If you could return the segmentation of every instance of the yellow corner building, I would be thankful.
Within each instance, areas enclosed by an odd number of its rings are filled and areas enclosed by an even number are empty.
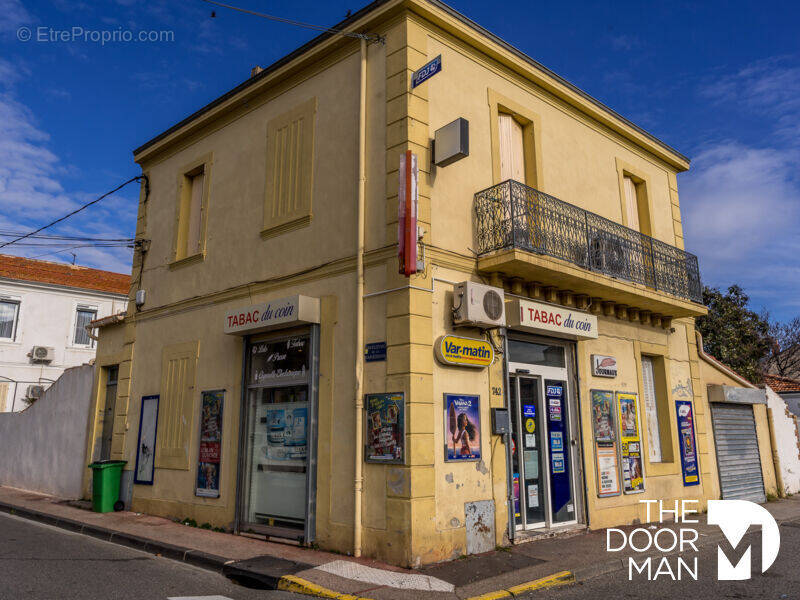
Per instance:
[[[553,533],[642,522],[645,500],[713,499],[721,496],[711,410],[703,369],[716,374],[719,385],[740,385],[700,356],[693,319],[704,314],[698,261],[684,247],[676,174],[689,168],[688,159],[446,5],[432,0],[377,0],[335,27],[348,35],[322,34],[134,151],[147,181],[140,193],[131,295],[126,316],[100,322],[89,455],[127,461],[122,487],[132,510],[306,543],[408,566],[446,560]],[[417,253],[410,277],[399,272],[398,239]],[[774,471],[768,458],[762,461],[764,493],[774,493]],[[99,456],[103,432],[112,438],[109,456]],[[400,216],[415,201],[416,224]],[[757,409],[759,440],[766,426]],[[417,171],[400,165],[413,158]]]

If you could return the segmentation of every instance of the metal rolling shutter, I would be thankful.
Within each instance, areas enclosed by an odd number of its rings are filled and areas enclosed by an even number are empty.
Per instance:
[[[744,499],[762,503],[766,501],[752,405],[746,404],[711,403],[712,415],[720,482],[723,499]]]

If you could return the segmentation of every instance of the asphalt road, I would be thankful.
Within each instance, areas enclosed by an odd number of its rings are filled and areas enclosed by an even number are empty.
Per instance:
[[[255,600],[296,600],[307,597],[284,592],[256,590],[241,587],[218,574],[186,564],[5,514],[0,513],[0,600],[65,600],[69,599],[138,600],[165,600],[169,598],[205,597],[209,600]]]
[[[698,557],[698,577],[696,581],[684,575],[681,581],[675,581],[664,575],[648,581],[647,576],[633,572],[633,579],[629,580],[627,569],[600,576],[563,588],[534,592],[527,595],[525,600],[539,600],[545,598],[555,600],[594,599],[616,600],[631,599],[694,599],[698,600],[757,599],[790,600],[800,599],[800,571],[797,560],[800,555],[800,522],[780,525],[781,545],[777,559],[765,574],[760,574],[760,535],[750,533],[744,538],[753,542],[751,567],[752,577],[745,581],[720,581],[716,580],[717,560],[717,544],[700,547],[700,552],[685,555],[686,559]],[[675,557],[670,557],[670,564],[673,571],[677,571]],[[738,555],[730,554],[736,561]],[[658,563],[654,562],[653,574]]]

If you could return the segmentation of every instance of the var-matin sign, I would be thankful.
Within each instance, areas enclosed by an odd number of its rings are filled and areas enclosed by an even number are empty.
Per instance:
[[[512,299],[506,311],[509,327],[527,330],[534,332],[572,339],[593,339],[598,337],[598,324],[597,317],[591,314],[563,307],[519,299]]]
[[[289,297],[272,300],[268,302],[231,310],[226,313],[224,325],[224,334],[245,335],[276,328],[311,323],[320,323],[320,312],[319,299],[301,295],[295,295]]]
[[[491,344],[484,340],[446,335],[438,338],[435,348],[437,359],[445,365],[475,367],[482,368],[491,365],[494,359],[494,353]]]

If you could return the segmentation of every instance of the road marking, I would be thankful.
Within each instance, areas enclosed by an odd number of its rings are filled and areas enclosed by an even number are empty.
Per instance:
[[[178,597],[168,597],[167,600],[232,600],[232,599],[224,596],[218,595],[212,595],[210,596],[200,596]]]
[[[403,573],[374,568],[349,561],[337,560],[315,567],[315,570],[322,571],[344,578],[372,584],[400,589],[448,592],[454,592],[453,584],[431,576],[412,573]]]

